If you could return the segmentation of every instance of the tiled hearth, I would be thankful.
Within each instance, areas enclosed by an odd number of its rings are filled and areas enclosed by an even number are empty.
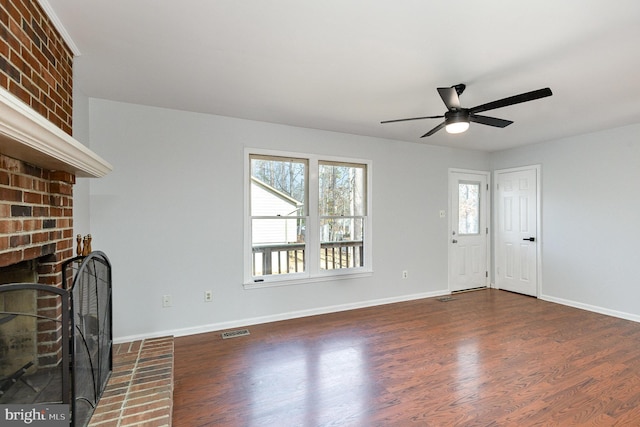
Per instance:
[[[171,426],[171,418],[173,403],[173,391],[174,341],[173,337],[163,337],[113,345],[113,371],[107,387],[91,420],[89,427],[158,427]]]

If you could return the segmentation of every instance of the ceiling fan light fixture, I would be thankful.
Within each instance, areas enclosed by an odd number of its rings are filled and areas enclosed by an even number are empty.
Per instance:
[[[456,122],[450,123],[446,125],[446,131],[451,134],[455,134],[465,132],[469,127],[469,122],[463,121],[460,121]]]
[[[445,120],[446,124],[445,128],[448,133],[453,134],[461,133],[466,131],[469,127],[469,115],[464,111],[450,111],[445,114]]]

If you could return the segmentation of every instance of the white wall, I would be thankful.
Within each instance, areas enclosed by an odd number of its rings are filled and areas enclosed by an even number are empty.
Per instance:
[[[553,301],[640,321],[640,286],[633,270],[640,260],[634,243],[640,239],[640,203],[635,187],[640,181],[640,125],[636,125],[488,154],[270,124],[85,98],[78,120],[74,115],[74,136],[113,164],[116,170],[102,179],[79,179],[74,191],[74,220],[76,233],[93,233],[94,248],[106,251],[114,266],[114,331],[117,340],[173,333],[179,335],[327,311],[440,294],[447,292],[447,223],[438,217],[438,210],[447,208],[447,167],[490,170],[535,164],[542,164],[542,298]],[[373,159],[374,276],[367,278],[253,290],[242,288],[242,167],[244,146]],[[173,308],[161,308],[161,295],[173,295]],[[203,303],[203,290],[213,289],[214,303]],[[400,279],[401,270],[409,270],[409,279]]]
[[[488,155],[483,153],[314,130],[244,120],[89,99],[91,149],[114,165],[114,171],[103,178],[91,181],[90,201],[93,248],[106,252],[113,264],[114,294],[114,334],[117,341],[169,333],[178,335],[326,311],[447,293],[447,220],[439,218],[439,210],[447,209],[447,171],[449,167],[483,170],[488,169]],[[369,159],[373,160],[373,253],[374,275],[364,278],[247,290],[243,288],[243,152],[244,146]],[[173,295],[173,308],[161,308],[161,297],[164,293]],[[203,291],[213,289],[214,302],[203,303]],[[409,270],[409,279],[401,279],[401,270]]]
[[[76,178],[76,183],[73,189],[73,197],[74,207],[73,211],[74,233],[83,235],[90,234],[89,191],[90,193],[90,178]],[[82,93],[76,90],[74,84],[73,103],[73,138],[89,148],[90,143],[89,138],[89,99]]]
[[[640,321],[640,280],[635,268],[640,266],[640,251],[636,248],[640,238],[640,198],[637,193],[640,182],[640,124],[494,153],[491,157],[492,170],[518,166],[536,164],[542,164],[542,267],[541,298],[634,320]]]

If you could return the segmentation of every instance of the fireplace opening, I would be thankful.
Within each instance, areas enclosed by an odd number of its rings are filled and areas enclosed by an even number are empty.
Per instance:
[[[69,348],[63,344],[69,340],[69,329],[65,330],[63,325],[68,324],[68,292],[51,286],[32,283],[0,284],[0,404],[25,403],[71,403],[65,396],[69,389],[69,375],[66,375],[64,367],[69,365]],[[37,310],[40,299],[60,308],[47,313]]]
[[[0,403],[22,401],[36,403],[47,403],[61,400],[60,391],[63,377],[56,359],[62,356],[61,342],[54,337],[60,334],[61,320],[38,309],[38,305],[62,306],[61,295],[32,287],[14,286],[0,293],[0,345]],[[0,284],[19,283],[37,283],[36,260],[29,260],[5,267],[0,274]]]
[[[86,426],[105,388],[112,369],[111,264],[103,252],[93,252],[85,257],[76,257],[63,264],[63,284],[70,284],[63,288],[35,283],[37,262],[28,262],[2,269],[0,281],[0,404],[69,404],[71,412],[71,426]]]

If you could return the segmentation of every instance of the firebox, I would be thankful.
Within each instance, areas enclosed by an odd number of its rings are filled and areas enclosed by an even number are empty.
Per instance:
[[[86,426],[105,388],[112,369],[112,339],[111,264],[104,253],[98,251],[71,259],[63,265],[63,284],[71,284],[62,288],[34,283],[12,283],[0,285],[0,404],[68,404],[71,411],[71,427]],[[29,274],[18,270],[28,270],[28,266],[15,266],[17,278]]]

